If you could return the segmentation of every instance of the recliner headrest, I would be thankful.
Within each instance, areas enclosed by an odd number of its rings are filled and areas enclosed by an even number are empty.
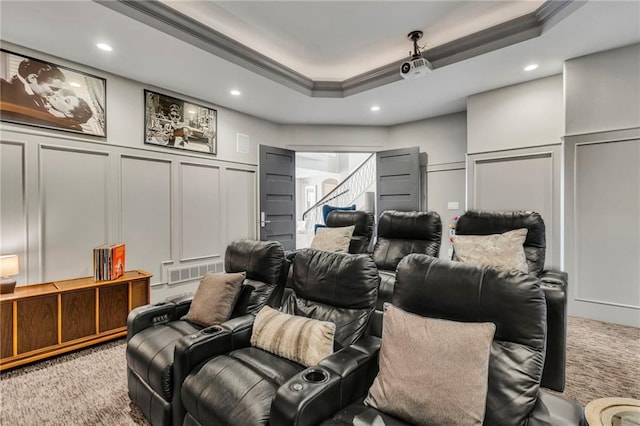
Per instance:
[[[377,234],[378,238],[384,238],[405,239],[418,240],[422,239],[440,241],[442,232],[442,226],[440,216],[435,212],[424,212],[418,211],[406,212],[389,210],[382,213],[379,219],[377,229]]]
[[[230,243],[226,250],[225,257],[225,272],[241,272],[246,271],[247,279],[251,280],[260,281],[273,286],[277,285],[280,281],[285,259],[284,254],[284,250],[280,242],[274,241],[239,240]]]
[[[373,213],[357,210],[353,211],[345,210],[333,210],[328,214],[326,222],[327,227],[344,227],[354,225],[355,227],[353,235],[356,236],[367,236],[370,238],[373,232],[374,217]]]
[[[496,326],[495,340],[517,343],[542,350],[545,344],[546,324],[546,301],[537,278],[515,270],[507,271],[489,267],[480,267],[419,254],[411,254],[402,259],[396,271],[396,281],[392,300],[393,304],[407,311],[424,316],[464,322],[493,322]]]
[[[293,273],[292,288],[296,295],[305,299],[341,308],[356,309],[372,308],[377,297],[379,277],[377,269],[371,257],[365,254],[355,254],[337,253],[307,248],[299,251],[293,260]]]
[[[545,225],[544,221],[539,213],[530,211],[512,211],[502,212],[478,211],[470,210],[461,215],[457,221],[455,232],[459,235],[482,235],[499,234],[516,229],[525,228],[528,230],[526,239],[524,243],[525,251],[529,267],[529,272],[538,275],[544,269],[546,245],[545,230]]]

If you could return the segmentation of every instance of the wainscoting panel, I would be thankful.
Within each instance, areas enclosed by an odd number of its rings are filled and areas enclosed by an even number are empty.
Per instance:
[[[428,210],[435,211],[440,215],[442,223],[442,237],[440,253],[440,258],[444,258],[451,259],[451,254],[452,244],[449,240],[449,226],[453,217],[462,214],[465,209],[465,168],[464,163],[460,163],[457,168],[451,166],[445,169],[440,168],[433,170],[431,166],[427,170],[427,194],[428,198],[427,204]],[[449,209],[449,202],[458,203],[458,209]]]
[[[569,296],[569,310],[571,314],[598,320],[640,327],[640,127],[565,136],[565,209],[566,221],[565,244],[567,271],[570,277]]]
[[[18,254],[21,275],[14,277],[18,283],[23,282],[27,268],[26,259],[27,237],[26,199],[25,164],[25,144],[2,141],[0,147],[0,254]]]
[[[248,239],[257,239],[256,233],[257,225],[257,213],[256,196],[257,192],[256,173],[250,170],[245,170],[230,168],[225,169],[225,179],[226,201],[222,207],[226,210],[227,224],[227,238],[228,242],[243,238]]]
[[[588,302],[640,308],[640,144],[639,139],[606,143],[578,144],[575,148],[575,236],[574,240],[576,259],[576,300]]]
[[[162,275],[162,262],[171,259],[171,161],[164,159],[159,159],[128,156],[121,156],[121,212],[122,240],[126,245],[126,259],[127,269],[141,269],[149,272],[154,275],[151,282],[159,282]]]
[[[43,281],[48,281],[93,275],[92,252],[94,247],[108,242],[108,170],[109,154],[102,151],[65,148],[55,146],[41,145],[39,156],[40,184],[42,275]]]
[[[181,234],[180,261],[193,260],[223,255],[223,245],[220,240],[221,219],[220,174],[220,167],[202,164],[180,162],[181,223]]]
[[[560,145],[554,145],[514,150],[468,155],[468,209],[499,211],[526,210],[539,212],[545,221],[547,246],[546,255],[546,265],[562,268],[561,249],[561,234],[560,207],[561,177]]]

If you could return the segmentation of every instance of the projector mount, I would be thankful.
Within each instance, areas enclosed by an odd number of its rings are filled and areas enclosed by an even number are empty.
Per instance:
[[[417,30],[409,33],[407,37],[411,40],[413,41],[413,48],[414,50],[412,55],[411,56],[411,52],[409,52],[412,60],[421,58],[420,48],[417,43],[422,37],[424,32]]]

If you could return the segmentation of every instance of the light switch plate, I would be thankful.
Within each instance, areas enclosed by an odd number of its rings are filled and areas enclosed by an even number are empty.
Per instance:
[[[448,202],[448,210],[459,210],[459,202]]]

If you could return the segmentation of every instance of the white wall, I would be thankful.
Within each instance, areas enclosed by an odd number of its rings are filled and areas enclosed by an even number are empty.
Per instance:
[[[195,289],[197,272],[220,267],[227,243],[238,238],[256,238],[257,210],[257,147],[259,143],[276,145],[279,138],[278,125],[204,102],[15,46],[10,46],[11,50],[107,78],[107,138],[95,138],[2,122],[0,133],[1,199],[0,212],[0,254],[18,253],[22,272],[17,278],[19,285],[92,275],[92,248],[105,243],[123,242],[127,245],[126,269],[143,269],[152,273],[152,300],[161,300],[170,295],[191,292]],[[216,156],[143,144],[144,104],[143,92],[145,88],[205,104],[218,110],[218,152]],[[236,133],[248,135],[249,145],[244,153],[237,150]],[[169,280],[179,282],[169,286]]]
[[[386,149],[388,143],[389,133],[389,127],[357,126],[308,125],[285,125],[280,125],[280,137],[277,146],[298,151],[316,151],[321,152],[325,151],[372,152]]]
[[[640,43],[629,46],[569,60],[565,64],[566,118],[566,135],[590,133],[601,131],[624,129],[637,127],[640,120]]]
[[[471,154],[476,153],[560,143],[564,132],[563,75],[558,75],[469,96],[467,104],[467,123],[468,141],[467,152]]]

